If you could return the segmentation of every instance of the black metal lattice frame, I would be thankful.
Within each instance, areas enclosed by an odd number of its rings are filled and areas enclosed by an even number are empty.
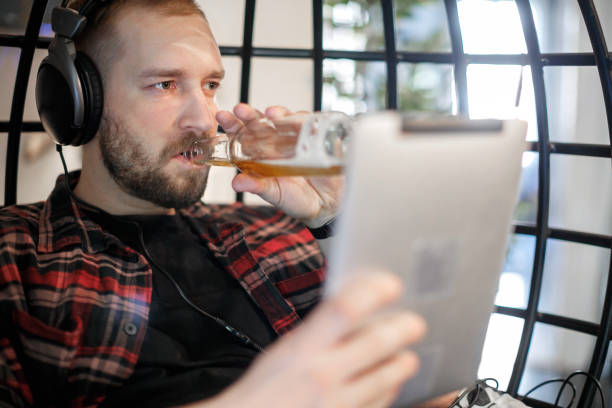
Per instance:
[[[535,224],[515,223],[514,233],[534,236],[536,241],[530,292],[526,309],[497,306],[496,313],[524,319],[523,330],[508,390],[512,395],[517,393],[523,375],[535,324],[539,322],[595,336],[596,342],[588,372],[597,378],[601,377],[612,333],[612,256],[608,276],[604,304],[600,324],[538,311],[547,241],[551,238],[600,247],[612,250],[612,236],[555,228],[548,226],[548,215],[550,184],[550,154],[560,154],[612,158],[610,145],[550,142],[543,68],[549,66],[595,66],[598,70],[604,98],[609,135],[612,143],[612,61],[592,0],[577,0],[593,49],[593,53],[541,53],[529,0],[515,0],[519,13],[528,50],[527,54],[505,54],[473,55],[464,53],[456,0],[444,0],[450,35],[452,53],[440,53],[400,52],[396,50],[393,4],[393,0],[381,0],[383,18],[385,50],[380,52],[323,50],[323,0],[313,0],[313,49],[298,49],[253,47],[253,34],[255,14],[255,0],[246,0],[243,42],[241,47],[220,47],[222,55],[241,57],[242,63],[240,94],[240,102],[248,102],[252,57],[312,59],[314,66],[314,110],[320,110],[322,105],[323,60],[341,58],[362,61],[384,61],[387,69],[387,94],[386,109],[397,109],[397,67],[400,62],[452,64],[454,69],[455,87],[459,113],[468,114],[467,81],[467,65],[472,64],[505,64],[530,65],[536,105],[538,141],[531,143],[530,150],[539,153],[537,217]],[[46,49],[51,39],[38,37],[48,0],[34,0],[24,35],[0,35],[0,46],[21,48],[9,121],[0,121],[0,132],[8,133],[5,178],[5,205],[15,204],[17,194],[17,178],[20,138],[22,132],[43,132],[41,122],[23,122],[26,92],[35,49]],[[579,402],[579,407],[590,407],[596,390],[591,383],[586,383]],[[545,402],[528,398],[529,404],[540,407],[551,407]],[[236,200],[243,201],[240,193]]]

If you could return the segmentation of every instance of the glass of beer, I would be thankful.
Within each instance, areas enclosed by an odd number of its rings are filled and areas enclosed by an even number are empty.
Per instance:
[[[201,139],[195,142],[189,152],[190,159],[197,164],[238,167],[244,173],[260,177],[313,176],[336,175],[342,172],[347,147],[351,132],[351,119],[348,115],[338,112],[317,112],[308,114],[295,114],[276,119],[264,118],[248,121],[238,133],[230,135],[220,134],[211,138]]]

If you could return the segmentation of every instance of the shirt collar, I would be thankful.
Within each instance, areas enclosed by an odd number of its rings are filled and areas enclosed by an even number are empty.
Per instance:
[[[61,175],[57,178],[55,187],[44,204],[39,222],[39,234],[38,249],[41,253],[45,253],[58,251],[68,246],[78,244],[86,253],[93,253],[98,252],[106,248],[108,243],[107,235],[103,232],[101,228],[84,214],[83,208],[99,212],[97,208],[75,200],[66,188],[65,175]],[[80,171],[74,171],[69,174],[70,189],[74,189],[80,176]]]
[[[86,211],[103,212],[103,210],[79,200],[75,200],[68,190],[66,183],[66,177],[63,173],[57,178],[55,187],[44,204],[39,222],[39,233],[38,250],[42,253],[48,253],[58,251],[70,245],[78,245],[87,253],[95,253],[105,250],[111,242],[116,241],[115,237],[107,233],[87,215]],[[242,238],[242,229],[238,224],[227,222],[208,206],[199,201],[193,205],[187,208],[179,210],[180,214],[189,218],[198,218],[197,229],[201,237],[207,240],[209,245],[215,252],[222,251],[229,240]],[[74,189],[78,182],[81,172],[77,170],[69,173],[69,179],[70,189]]]

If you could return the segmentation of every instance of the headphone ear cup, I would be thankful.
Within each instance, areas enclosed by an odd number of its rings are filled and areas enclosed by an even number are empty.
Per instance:
[[[77,52],[75,60],[75,66],[82,86],[85,111],[85,122],[78,139],[72,144],[76,146],[88,143],[95,135],[99,126],[103,109],[103,88],[100,74],[92,60],[85,53]]]
[[[48,57],[43,60],[38,70],[36,86],[36,104],[44,128],[56,143],[63,145],[79,146],[88,142],[95,136],[101,119],[103,107],[103,91],[101,78],[92,60],[85,54],[77,52],[74,65],[83,93],[83,101],[75,101],[72,96],[69,83],[63,74]],[[84,124],[80,127],[74,127],[74,115],[76,103],[82,103],[84,107]]]
[[[52,139],[58,144],[65,145],[71,145],[77,131],[72,125],[73,121],[75,101],[73,100],[69,85],[62,73],[54,65],[48,57],[42,61],[37,74],[36,89],[36,105],[44,128]]]

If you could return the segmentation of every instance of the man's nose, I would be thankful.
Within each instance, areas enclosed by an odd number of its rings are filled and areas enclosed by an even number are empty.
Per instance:
[[[179,125],[182,130],[198,133],[206,133],[217,126],[215,118],[216,105],[213,99],[205,95],[203,90],[199,89],[195,89],[187,94],[185,98],[186,99],[183,111],[179,120]]]

